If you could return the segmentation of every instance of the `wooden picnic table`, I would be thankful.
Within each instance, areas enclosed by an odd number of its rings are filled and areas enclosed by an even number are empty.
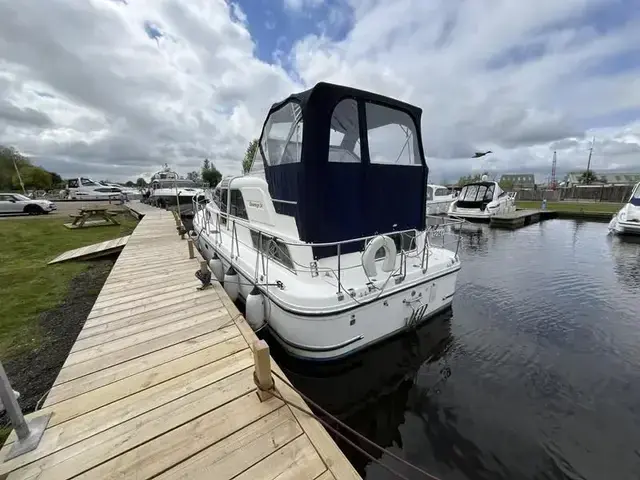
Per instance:
[[[116,219],[115,216],[119,212],[110,211],[108,206],[92,206],[79,208],[79,214],[69,214],[74,219],[69,228],[82,228],[88,220],[92,219],[101,220],[103,224],[112,225],[121,225]],[[91,224],[95,225],[99,223],[92,220]]]

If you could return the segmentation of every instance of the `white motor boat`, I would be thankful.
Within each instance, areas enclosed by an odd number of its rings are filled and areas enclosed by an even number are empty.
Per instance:
[[[141,193],[139,189],[131,187],[128,187],[116,184],[101,181],[100,184],[104,186],[109,187],[116,188],[121,190],[121,192],[125,194],[128,200],[141,199]]]
[[[493,181],[488,181],[485,174],[481,181],[469,183],[463,187],[456,200],[451,203],[448,212],[449,216],[459,218],[470,220],[488,221],[494,215],[515,212],[516,208],[515,200],[516,196],[516,192],[504,192],[500,187],[498,183]]]
[[[640,183],[636,184],[628,201],[624,206],[611,220],[608,227],[610,232],[616,234],[625,234],[640,235]]]
[[[421,108],[365,91],[321,82],[308,91],[297,93],[270,108],[249,175],[224,178],[208,196],[207,202],[194,202],[193,239],[217,280],[221,281],[231,299],[245,302],[247,322],[256,330],[266,327],[291,355],[314,360],[327,360],[345,356],[418,324],[452,304],[460,262],[457,253],[460,236],[449,234],[447,223],[461,223],[439,217],[437,226],[428,228],[425,212],[427,171],[420,132]],[[444,233],[436,248],[429,240],[433,227]]]
[[[148,192],[148,203],[162,208],[173,207],[179,204],[181,212],[184,206],[190,208],[195,197],[204,196],[204,191],[196,182],[186,179],[180,179],[178,174],[165,165],[164,169],[152,176]]]
[[[122,197],[122,189],[118,186],[104,185],[87,177],[80,177],[78,178],[67,180],[67,188],[64,193],[68,199],[75,200],[120,200]]]
[[[444,186],[431,184],[427,184],[427,207],[426,211],[427,215],[434,215],[447,214],[450,206],[456,197],[455,193],[450,189]]]

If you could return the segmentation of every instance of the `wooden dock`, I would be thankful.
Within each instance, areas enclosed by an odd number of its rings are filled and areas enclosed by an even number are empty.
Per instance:
[[[128,242],[129,235],[90,245],[67,251],[54,258],[48,264],[60,263],[61,262],[73,260],[86,260],[114,254],[120,252]]]
[[[533,209],[524,209],[522,210],[517,210],[514,212],[492,216],[490,220],[490,227],[497,228],[516,229],[548,219],[557,217],[556,211]]]
[[[178,238],[173,213],[136,203],[135,210],[144,215],[115,264],[41,410],[26,418],[50,412],[51,418],[37,449],[10,460],[5,459],[16,434],[12,433],[0,453],[0,479],[7,475],[8,480],[31,479],[175,478],[210,479],[301,479],[336,480],[361,478],[325,430],[315,419],[274,397],[260,402],[254,381],[254,361],[252,347],[257,338],[219,284],[202,290],[194,274],[199,266],[198,258],[188,259],[187,241]],[[276,379],[277,392],[289,402],[308,408],[295,392]],[[282,375],[278,366],[272,361],[272,369]]]

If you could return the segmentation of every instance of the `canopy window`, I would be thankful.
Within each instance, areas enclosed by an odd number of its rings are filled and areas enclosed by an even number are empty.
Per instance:
[[[292,100],[270,115],[264,128],[262,143],[262,147],[267,165],[272,166],[293,163],[297,163],[301,161],[303,128],[302,111],[299,104]]]

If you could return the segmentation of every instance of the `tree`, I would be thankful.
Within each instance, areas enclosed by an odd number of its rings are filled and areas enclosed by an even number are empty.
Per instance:
[[[579,183],[584,184],[589,184],[594,182],[597,181],[597,177],[595,173],[590,170],[588,170],[583,172],[579,178]]]
[[[136,182],[136,186],[143,188],[147,186],[147,182],[143,179],[145,178],[139,177]]]
[[[201,176],[203,181],[212,187],[217,185],[221,181],[222,175],[211,162],[206,158],[203,163],[202,172]]]
[[[131,187],[135,187],[136,184],[132,181],[127,181],[125,184],[125,186],[131,188]]]
[[[244,174],[248,173],[252,165],[253,160],[258,146],[258,139],[254,139],[250,141],[245,154],[242,165],[243,171]]]
[[[505,191],[509,191],[513,190],[514,184],[513,180],[501,179],[499,183],[500,188]]]
[[[29,159],[21,154],[14,148],[0,145],[0,190],[22,190],[22,183],[25,188],[40,189],[49,189],[54,184],[62,181],[61,177],[56,173],[50,172],[39,166],[33,165]]]
[[[477,174],[466,176],[464,176],[460,177],[456,185],[461,186],[470,183],[481,181],[482,177],[482,176],[487,175],[488,177],[488,172],[484,172],[481,174]]]
[[[194,182],[198,182],[200,179],[200,173],[196,171],[192,171],[192,172],[187,173],[187,179],[192,181]]]

